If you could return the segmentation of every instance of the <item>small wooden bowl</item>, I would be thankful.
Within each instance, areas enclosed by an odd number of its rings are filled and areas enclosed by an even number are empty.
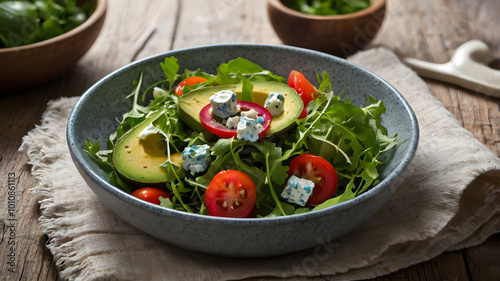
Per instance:
[[[346,57],[360,50],[364,47],[375,37],[379,30],[385,17],[386,7],[386,0],[371,0],[371,6],[364,10],[349,14],[339,15],[310,15],[296,11],[284,5],[287,0],[268,0],[267,5],[267,12],[272,25],[277,35],[284,44],[316,50],[342,57]]]
[[[107,8],[106,0],[87,0],[82,2],[90,2],[92,12],[88,19],[83,23],[69,32],[47,40],[23,46],[8,48],[0,48],[0,92],[5,92],[33,86],[51,80],[62,74],[72,66],[88,51],[95,41],[100,33],[104,22]]]

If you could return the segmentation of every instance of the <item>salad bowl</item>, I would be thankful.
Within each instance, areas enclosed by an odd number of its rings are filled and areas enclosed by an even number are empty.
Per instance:
[[[402,180],[402,174],[414,155],[417,147],[419,134],[417,120],[409,104],[395,88],[378,76],[359,66],[340,58],[316,51],[289,46],[256,44],[222,44],[175,50],[134,62],[110,74],[88,89],[76,103],[69,117],[67,128],[67,140],[70,152],[77,169],[94,193],[114,212],[125,221],[151,235],[172,244],[188,249],[216,256],[248,258],[276,256],[310,248],[348,233],[370,218],[390,197]],[[300,70],[310,81],[314,81],[314,75],[327,71],[331,76],[334,93],[343,91],[353,104],[363,104],[367,94],[384,102],[386,109],[382,122],[391,136],[397,134],[401,142],[385,160],[380,170],[380,182],[371,189],[348,201],[320,210],[295,215],[257,218],[234,218],[218,217],[182,212],[140,200],[110,183],[107,175],[85,150],[85,143],[87,139],[105,144],[109,135],[116,130],[117,119],[130,110],[133,100],[124,98],[134,90],[132,82],[142,75],[144,85],[150,85],[165,78],[159,63],[172,56],[178,59],[181,74],[184,69],[201,69],[209,73],[215,73],[219,65],[239,57],[249,60],[278,75],[285,76],[293,69]]]

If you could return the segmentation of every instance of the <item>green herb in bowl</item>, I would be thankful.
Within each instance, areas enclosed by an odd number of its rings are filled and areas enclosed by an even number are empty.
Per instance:
[[[78,6],[76,0],[36,0],[10,1],[0,0],[0,48],[8,48],[26,45],[46,40],[68,32],[83,23],[89,17],[89,4],[87,3],[82,6]]]
[[[286,6],[297,11],[308,14],[317,15],[337,15],[353,13],[367,8],[371,5],[369,0],[290,0],[288,1],[282,1]]]

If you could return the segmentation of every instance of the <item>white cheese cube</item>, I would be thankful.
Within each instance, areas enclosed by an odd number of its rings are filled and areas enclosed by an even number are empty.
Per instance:
[[[186,147],[182,153],[182,166],[184,170],[189,171],[193,175],[200,172],[204,172],[208,168],[210,161],[210,146],[206,144],[202,145],[193,145]]]
[[[287,202],[296,204],[301,206],[305,206],[309,198],[312,193],[314,186],[314,182],[307,179],[297,177],[293,174],[288,180],[287,184],[282,192],[281,197],[287,201]]]
[[[257,120],[258,116],[258,112],[256,110],[252,109],[245,111],[241,111],[241,116],[244,116],[251,119]]]
[[[241,116],[239,122],[237,126],[237,138],[240,140],[244,140],[254,142],[258,140],[262,127],[262,125],[255,120],[244,116]]]
[[[233,91],[229,90],[223,90],[216,93],[209,98],[210,104],[212,108],[212,114],[213,114],[221,118],[225,118],[236,115],[239,111],[237,104],[237,96]]]
[[[270,112],[272,116],[278,116],[282,114],[284,110],[284,104],[285,98],[283,94],[274,92],[271,92],[268,96],[264,104],[264,107]]]
[[[237,128],[237,126],[240,120],[240,117],[236,116],[232,117],[230,117],[227,119],[226,126],[227,127],[231,129],[233,129]]]

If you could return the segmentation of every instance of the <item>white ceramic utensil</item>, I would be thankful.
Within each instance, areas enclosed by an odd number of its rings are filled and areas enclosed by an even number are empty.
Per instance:
[[[493,62],[495,58],[492,52],[484,42],[479,40],[472,40],[465,43],[458,48],[449,62],[443,64],[431,63],[408,57],[403,59],[403,62],[415,70],[421,76],[457,85],[479,93],[495,97],[500,97],[500,71],[490,68],[489,64]]]

